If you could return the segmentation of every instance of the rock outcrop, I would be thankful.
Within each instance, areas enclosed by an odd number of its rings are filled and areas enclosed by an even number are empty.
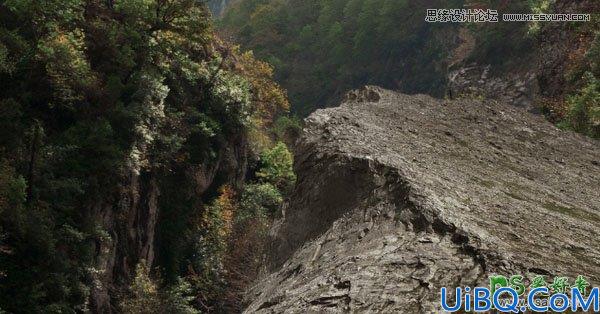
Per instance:
[[[475,64],[471,64],[449,72],[448,80],[448,96],[451,98],[478,98],[493,99],[503,103],[510,104],[531,111],[535,111],[534,102],[538,92],[536,73],[532,70],[523,73],[512,72],[499,75],[491,73],[491,65],[481,66]]]
[[[103,239],[94,242],[94,261],[95,269],[91,275],[93,282],[91,293],[91,307],[94,313],[114,313],[119,312],[116,305],[120,297],[124,295],[129,284],[135,275],[135,268],[138,263],[143,262],[150,267],[156,265],[156,258],[162,253],[157,242],[159,235],[159,225],[173,219],[163,213],[160,198],[194,201],[202,207],[202,197],[226,183],[235,187],[242,186],[246,176],[249,149],[246,136],[232,137],[220,147],[215,160],[201,164],[183,163],[174,163],[167,171],[151,168],[141,172],[131,171],[122,177],[121,184],[114,198],[99,202],[91,210],[94,219],[107,234]]]
[[[409,96],[373,87],[351,93],[340,107],[320,110],[311,115],[296,149],[297,186],[284,210],[283,218],[273,227],[267,274],[247,292],[248,313],[309,313],[342,312],[429,313],[439,312],[439,292],[441,287],[488,285],[489,274],[522,274],[528,279],[537,274],[574,276],[585,275],[593,283],[600,282],[600,245],[597,240],[600,232],[600,143],[577,134],[559,130],[546,121],[519,108],[490,101],[463,100],[445,101],[421,95]]]

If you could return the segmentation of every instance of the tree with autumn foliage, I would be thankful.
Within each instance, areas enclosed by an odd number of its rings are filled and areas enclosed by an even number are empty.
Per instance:
[[[272,69],[252,56],[219,40],[213,31],[210,13],[200,0],[142,0],[120,1],[88,0],[0,0],[0,197],[0,309],[17,313],[67,313],[91,311],[93,289],[98,288],[96,278],[105,270],[96,268],[95,260],[103,247],[118,243],[117,251],[127,256],[128,262],[118,266],[133,276],[115,274],[118,293],[110,296],[115,306],[121,304],[133,312],[149,310],[155,297],[165,306],[168,292],[180,293],[182,286],[191,293],[178,301],[205,311],[204,302],[219,309],[220,295],[200,295],[214,288],[212,279],[227,283],[224,277],[210,277],[211,270],[200,265],[218,266],[224,253],[219,246],[233,233],[234,208],[225,201],[234,198],[227,190],[183,194],[180,187],[196,184],[189,174],[193,167],[215,164],[232,138],[256,142],[248,135],[255,131],[268,139],[254,155],[271,146],[272,134],[268,129],[276,118],[285,114],[289,106],[284,91],[271,81]],[[138,262],[122,240],[132,230],[106,230],[105,222],[93,219],[97,207],[108,207],[116,226],[123,226],[119,193],[131,176],[152,177],[161,191],[159,199],[161,220],[157,225],[156,261],[133,270]]]

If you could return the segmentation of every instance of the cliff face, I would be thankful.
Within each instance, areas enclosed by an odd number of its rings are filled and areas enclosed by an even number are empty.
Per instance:
[[[222,16],[225,11],[227,7],[232,1],[230,0],[212,0],[208,1],[208,6],[211,11],[214,15],[214,16],[218,17]]]
[[[225,183],[238,188],[246,177],[248,152],[247,141],[243,135],[233,138],[221,148],[215,161],[203,164],[180,164],[167,171],[154,169],[140,172],[132,171],[122,177],[122,184],[115,198],[98,203],[91,210],[94,219],[107,233],[107,237],[94,243],[95,255],[95,269],[99,269],[94,274],[91,295],[91,306],[95,313],[109,313],[118,312],[115,307],[116,301],[126,293],[127,287],[135,275],[136,265],[143,261],[149,266],[156,265],[156,258],[161,253],[157,244],[159,223],[172,218],[162,216],[160,197],[171,199],[196,200],[199,207],[205,193],[210,190],[215,190]]]
[[[600,226],[600,196],[597,189],[600,184],[600,146],[598,142],[570,132],[560,131],[540,117],[509,105],[471,100],[451,101],[437,100],[424,95],[408,96],[377,88],[351,92],[341,107],[316,111],[307,120],[307,125],[296,151],[297,187],[284,211],[284,216],[273,229],[268,274],[247,293],[248,312],[383,312],[428,313],[439,312],[439,288],[444,287],[487,285],[490,274],[520,274],[532,279],[535,274],[570,276],[585,275],[593,282],[600,280],[600,247],[596,240]]]

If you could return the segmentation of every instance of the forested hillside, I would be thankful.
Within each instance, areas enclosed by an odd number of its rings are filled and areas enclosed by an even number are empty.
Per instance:
[[[457,97],[447,93],[449,71],[467,65],[490,66],[491,74],[499,76],[529,71],[538,73],[541,95],[552,94],[552,97],[540,100],[535,105],[545,111],[553,121],[591,135],[598,136],[598,102],[578,101],[585,97],[598,99],[598,86],[595,82],[600,75],[596,65],[599,27],[597,14],[591,23],[523,23],[511,22],[489,23],[425,23],[426,8],[449,8],[494,9],[501,13],[542,13],[546,12],[595,13],[598,9],[594,1],[546,0],[514,1],[493,0],[419,1],[390,0],[240,0],[231,5],[219,23],[222,32],[274,66],[276,71],[275,77],[289,93],[293,111],[305,115],[315,109],[335,104],[346,90],[368,84],[373,84],[408,93],[424,93],[439,97]],[[558,79],[566,88],[546,85],[545,81]],[[564,95],[557,95],[556,90],[565,90]],[[550,59],[555,65],[543,63]],[[551,48],[540,51],[542,45]],[[481,95],[465,95],[476,98]]]
[[[288,91],[297,112],[307,114],[317,107],[335,102],[347,90],[366,84],[375,84],[408,92],[430,93],[441,97],[444,93],[445,63],[450,47],[454,45],[455,26],[424,23],[423,11],[431,7],[455,7],[461,5],[461,1],[427,1],[423,2],[388,0],[307,0],[272,1],[258,0],[243,0],[233,4],[220,22],[226,34],[231,34],[245,48],[253,50],[257,56],[273,65],[276,70],[276,77]]]
[[[102,313],[194,313],[200,311],[235,311],[239,306],[239,294],[256,270],[261,236],[294,178],[291,168],[291,155],[270,129],[274,119],[288,111],[286,93],[271,80],[272,68],[215,37],[207,8],[196,0],[91,1],[87,0],[51,1],[1,0],[0,5],[0,223],[0,309],[12,313],[70,313],[92,311]]]

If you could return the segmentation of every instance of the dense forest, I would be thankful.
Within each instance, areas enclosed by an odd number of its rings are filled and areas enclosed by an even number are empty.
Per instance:
[[[86,311],[140,313],[194,313],[200,311],[235,311],[239,306],[239,292],[257,270],[258,241],[294,178],[290,153],[281,141],[286,139],[285,114],[289,107],[285,92],[271,80],[272,67],[217,39],[212,28],[210,15],[203,3],[193,0],[92,1],[88,0],[51,1],[1,0],[0,5],[0,233],[0,309],[12,313],[73,313]]]
[[[445,6],[452,7],[460,6],[460,1],[429,1],[425,3],[404,1],[333,0],[329,1],[277,1],[247,0],[235,3],[226,13],[220,22],[226,34],[230,34],[245,48],[253,50],[257,56],[273,65],[277,70],[276,78],[287,88],[295,110],[305,115],[320,105],[333,104],[346,90],[368,84],[373,84],[414,93],[419,92],[444,96],[444,61],[452,43],[453,26],[424,23],[424,8]]]
[[[544,41],[541,23],[425,23],[424,12],[429,8],[491,8],[503,13],[534,13],[551,12],[554,1],[542,0],[516,1],[488,0],[481,1],[469,0],[442,1],[354,0],[239,0],[231,5],[219,23],[221,32],[275,67],[275,78],[288,90],[293,111],[303,116],[317,108],[334,105],[347,90],[369,84],[377,85],[408,93],[424,93],[440,97],[447,96],[447,82],[449,70],[467,63],[490,64],[495,72],[507,73],[520,71],[524,68],[535,67],[539,59],[544,59],[539,50],[540,42]],[[581,49],[574,48],[566,62],[572,65],[569,73],[551,73],[567,77],[568,95],[558,101],[545,100],[536,105],[543,108],[553,121],[591,135],[598,136],[598,78],[600,74],[597,63],[600,38],[598,16],[594,14],[594,21],[564,26],[571,36],[585,43]],[[471,49],[461,49],[461,35],[466,33],[471,40]]]

